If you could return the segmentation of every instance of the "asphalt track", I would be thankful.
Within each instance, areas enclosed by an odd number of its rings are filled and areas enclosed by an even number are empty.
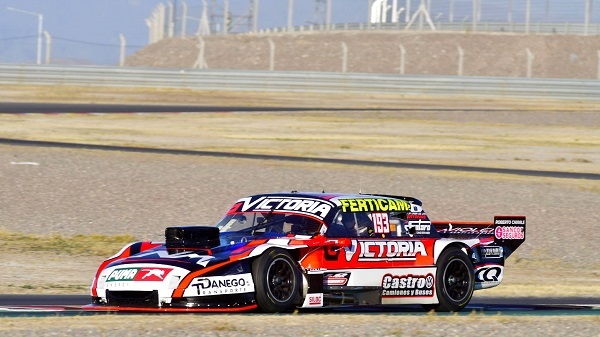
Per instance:
[[[27,146],[83,149],[129,152],[182,155],[205,156],[227,158],[233,158],[263,160],[324,163],[359,166],[367,166],[401,168],[428,170],[444,170],[517,175],[526,176],[595,180],[600,180],[600,174],[592,173],[567,172],[497,168],[453,165],[423,164],[417,163],[382,161],[373,161],[333,158],[311,157],[303,157],[279,155],[254,154],[226,152],[158,148],[137,147],[59,142],[0,138],[0,144]]]
[[[576,298],[572,297],[558,298],[537,298],[531,297],[505,298],[486,297],[482,298],[474,298],[468,306],[458,314],[467,315],[476,312],[495,314],[500,313],[504,315],[530,315],[534,316],[547,315],[600,315],[600,298]],[[86,295],[0,295],[0,317],[63,316],[98,315],[108,313],[104,311],[94,311],[82,310],[81,307],[90,303],[90,297]],[[403,314],[428,314],[421,306],[410,306],[358,307],[331,309],[310,309],[302,310],[301,313],[334,313],[338,312],[380,314],[398,313]]]
[[[375,110],[371,108],[350,108],[344,107],[338,108],[308,107],[285,107],[263,106],[247,107],[249,106],[222,106],[200,105],[152,105],[134,104],[97,104],[33,103],[11,102],[0,102],[0,113],[19,114],[27,113],[32,114],[51,113],[49,114],[68,113],[203,113],[226,112],[271,112],[276,111],[281,112],[304,111],[371,111]],[[418,110],[425,111],[482,111],[482,109],[448,108],[427,108]],[[416,110],[413,108],[377,108],[376,111],[411,111]],[[490,109],[488,108],[484,111],[501,111],[504,109]],[[563,111],[561,110],[551,110],[554,111]]]

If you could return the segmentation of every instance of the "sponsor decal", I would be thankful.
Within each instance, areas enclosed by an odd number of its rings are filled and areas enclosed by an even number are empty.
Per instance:
[[[350,261],[356,253],[358,248],[358,262],[389,261],[416,260],[416,255],[427,256],[427,254],[424,244],[420,241],[383,240],[375,241],[352,240],[352,245],[346,252],[346,260]]]
[[[138,268],[127,268],[123,269],[117,269],[113,270],[107,278],[106,282],[125,281],[133,281],[135,277],[139,270]]]
[[[248,274],[242,274],[225,276],[203,277],[194,279],[190,287],[195,290],[198,296],[224,295],[229,294],[254,292],[254,287],[251,274],[247,273]]]
[[[431,228],[431,222],[427,221],[418,220],[416,221],[409,221],[407,225],[406,223],[404,226],[405,228],[405,232],[409,233],[410,236],[415,235],[425,235],[430,234]]]
[[[120,268],[112,271],[107,278],[105,282],[112,282],[135,281],[163,281],[165,278],[172,270],[171,268]]]
[[[525,225],[525,219],[495,219],[495,225]]]
[[[144,268],[140,270],[140,272],[135,276],[137,277],[133,280],[136,281],[161,281],[170,273],[172,269],[166,268]]]
[[[499,258],[503,257],[503,248],[499,246],[484,246],[482,247],[481,248],[481,252],[484,257],[489,258]]]
[[[448,228],[442,229],[437,232],[441,233],[456,234],[480,235],[490,235],[494,233],[494,228],[490,227],[486,228],[466,227],[455,227],[454,228],[452,224],[448,224]]]
[[[305,299],[304,302],[303,307],[322,307],[323,305],[323,293],[309,293]]]
[[[488,282],[499,283],[502,279],[503,271],[502,266],[495,265],[488,266],[477,268],[475,272],[475,276],[476,282]]]
[[[342,212],[379,212],[402,211],[407,211],[411,210],[411,204],[403,200],[390,199],[360,198],[358,199],[340,199],[341,204],[342,208]]]
[[[494,231],[495,237],[496,239],[509,240],[521,240],[525,238],[524,227],[518,226],[497,226]],[[499,221],[505,221],[504,219]]]
[[[398,275],[385,274],[382,280],[382,297],[403,297],[424,296],[431,297],[434,293],[434,277],[432,274],[422,275],[411,275],[413,274],[397,276]]]
[[[407,213],[407,220],[428,220],[428,218],[426,214],[422,213]]]
[[[305,214],[313,216],[322,220],[329,212],[333,208],[332,204],[323,200],[306,198],[284,197],[267,197],[263,196],[252,200],[252,197],[243,198],[238,201],[242,203],[241,208],[241,212],[252,211],[258,212],[281,211],[295,213]]]
[[[350,275],[350,273],[328,273],[323,276],[324,285],[331,286],[344,286],[348,283]]]
[[[309,305],[312,306],[322,306],[322,301],[323,299],[321,294],[314,295],[310,294],[308,295],[309,299]]]

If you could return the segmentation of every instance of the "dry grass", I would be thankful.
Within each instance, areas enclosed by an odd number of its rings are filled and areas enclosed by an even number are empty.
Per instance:
[[[18,251],[23,253],[34,252],[50,252],[63,255],[76,256],[96,256],[107,257],[112,255],[121,249],[126,244],[136,241],[135,237],[125,234],[112,236],[99,234],[66,236],[57,234],[47,235],[41,235],[11,232],[3,229],[0,232],[1,251],[7,252],[12,251]]]
[[[0,99],[6,102],[59,102],[109,104],[147,104],[172,105],[262,106],[267,107],[311,107],[357,109],[435,109],[451,107],[458,109],[496,109],[593,111],[598,111],[599,103],[571,100],[555,100],[549,99],[537,100],[513,98],[461,97],[450,97],[419,95],[387,94],[361,93],[343,94],[328,93],[268,92],[203,90],[154,88],[115,88],[103,86],[78,86],[18,85],[0,85]]]
[[[491,167],[586,172],[600,172],[600,154],[596,150],[600,145],[600,137],[592,126],[539,125],[534,129],[525,125],[513,125],[509,128],[490,123],[426,119],[421,120],[404,114],[372,112],[284,113],[123,114],[97,115],[68,114],[64,115],[0,115],[0,136],[10,138],[82,143],[232,152],[339,158],[347,158],[439,164],[480,166]]]

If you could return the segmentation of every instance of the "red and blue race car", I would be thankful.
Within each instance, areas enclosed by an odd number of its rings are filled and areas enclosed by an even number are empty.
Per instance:
[[[132,243],[101,264],[91,286],[92,304],[85,309],[132,311],[216,312],[257,310],[265,312],[279,312],[300,308],[418,304],[429,310],[458,311],[468,305],[474,290],[499,286],[504,276],[504,262],[525,240],[526,216],[496,216],[492,222],[432,221],[423,209],[421,201],[411,197],[367,194],[305,193],[292,192],[254,195],[237,200],[216,226],[186,226],[165,228],[165,243],[145,242]]]

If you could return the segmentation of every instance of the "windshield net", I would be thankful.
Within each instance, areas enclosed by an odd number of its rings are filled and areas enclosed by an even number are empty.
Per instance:
[[[248,232],[248,234],[257,235],[265,234],[274,235],[286,235],[290,234],[297,235],[308,235],[312,236],[318,234],[322,224],[323,223],[310,217],[294,214],[278,213],[268,212],[270,213],[252,212],[230,213],[222,219],[217,225],[221,232],[237,232],[241,233]]]

